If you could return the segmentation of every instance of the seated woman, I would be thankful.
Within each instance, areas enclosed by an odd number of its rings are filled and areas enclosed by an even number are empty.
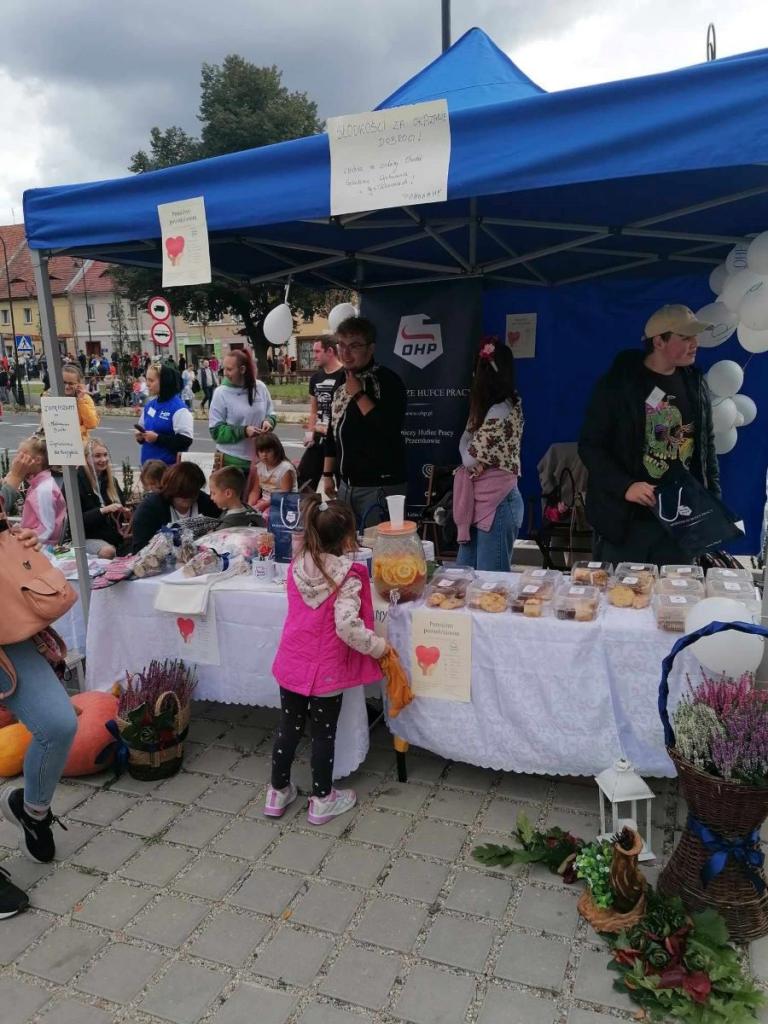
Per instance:
[[[85,447],[86,464],[77,469],[79,494],[83,516],[87,552],[101,558],[112,559],[127,545],[119,526],[120,520],[127,521],[123,492],[113,475],[108,447],[96,437],[91,437]]]
[[[219,518],[219,510],[209,496],[202,491],[206,481],[202,469],[192,462],[181,462],[168,468],[163,477],[160,490],[146,495],[134,512],[132,524],[132,552],[139,552],[161,527],[200,515],[215,518]]]
[[[25,498],[20,524],[22,528],[34,531],[41,544],[59,544],[63,537],[67,523],[66,503],[63,493],[55,481],[50,470],[45,439],[38,435],[34,435],[19,444],[19,450],[31,459],[30,472],[28,476],[28,488]]]
[[[246,488],[246,503],[260,512],[268,512],[271,504],[271,495],[276,492],[289,492],[297,490],[297,480],[296,469],[288,459],[282,444],[277,435],[271,432],[254,437],[255,459],[250,471]]]

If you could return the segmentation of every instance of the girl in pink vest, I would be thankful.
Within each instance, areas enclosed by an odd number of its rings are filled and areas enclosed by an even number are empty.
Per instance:
[[[272,671],[280,687],[281,717],[273,749],[272,775],[264,810],[265,816],[280,817],[297,796],[297,788],[290,780],[291,767],[309,715],[311,726],[311,765],[313,785],[308,814],[309,823],[320,825],[351,809],[357,800],[354,790],[334,790],[332,783],[335,736],[344,690],[379,680],[383,676],[378,661],[388,649],[387,642],[375,634],[370,584],[365,568],[352,562],[350,555],[357,545],[355,517],[349,506],[337,501],[328,502],[316,492],[302,499],[304,521],[303,548],[292,563],[288,577],[288,612]]]

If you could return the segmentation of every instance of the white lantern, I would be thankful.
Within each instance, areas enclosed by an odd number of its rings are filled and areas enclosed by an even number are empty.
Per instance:
[[[656,856],[651,847],[651,801],[655,798],[655,794],[639,775],[634,771],[629,761],[621,758],[594,778],[600,792],[598,793],[601,834],[597,839],[606,840],[626,827],[638,833],[638,802],[645,802],[646,817],[645,828],[646,838],[640,837],[643,841],[643,846],[639,857],[640,861],[654,860]],[[611,830],[606,829],[605,799],[611,804]],[[629,817],[619,815],[622,805],[631,812]]]

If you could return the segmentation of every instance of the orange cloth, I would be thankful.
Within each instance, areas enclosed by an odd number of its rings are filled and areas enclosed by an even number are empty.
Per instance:
[[[380,664],[387,679],[387,696],[389,715],[393,718],[413,700],[413,694],[407,674],[397,653],[394,649],[390,648],[386,654],[380,659]]]

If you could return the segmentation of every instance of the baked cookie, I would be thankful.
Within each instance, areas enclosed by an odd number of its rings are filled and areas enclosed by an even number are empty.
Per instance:
[[[611,604],[617,607],[624,608],[629,608],[633,607],[635,595],[631,587],[624,584],[620,584],[611,589],[608,596]]]

